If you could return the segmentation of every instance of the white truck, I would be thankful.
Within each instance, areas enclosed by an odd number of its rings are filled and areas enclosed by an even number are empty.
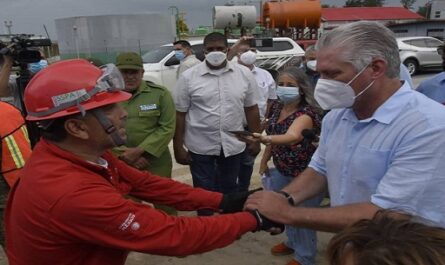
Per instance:
[[[177,77],[177,69],[179,66],[179,62],[174,55],[173,44],[167,44],[152,50],[146,53],[142,56],[144,64],[144,80],[151,81],[157,84],[164,86],[172,90],[176,83]],[[296,42],[289,38],[285,37],[279,37],[277,38],[273,38],[273,45],[270,47],[257,47],[257,66],[265,69],[278,70],[290,62],[299,63],[304,55],[304,51]],[[204,60],[203,47],[203,40],[192,40],[190,43],[195,54],[198,59]],[[233,44],[238,40],[234,39],[228,39],[229,45]]]

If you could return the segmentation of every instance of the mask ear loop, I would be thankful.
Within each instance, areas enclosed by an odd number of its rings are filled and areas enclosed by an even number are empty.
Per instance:
[[[354,99],[354,100],[363,94],[374,84],[375,80],[373,80],[368,86],[352,98]],[[364,72],[366,68],[368,68],[371,63],[370,63],[366,65],[363,69],[359,71],[353,79],[346,84],[349,86],[350,86],[350,85],[360,74]]]
[[[354,100],[358,97],[362,95],[364,93],[374,84],[375,80],[373,80],[368,86],[352,98],[354,99]]]
[[[357,73],[353,78],[354,79],[352,79],[346,84],[350,85],[360,74],[364,72],[367,67],[370,67],[368,66],[372,63],[370,63],[368,64]]]

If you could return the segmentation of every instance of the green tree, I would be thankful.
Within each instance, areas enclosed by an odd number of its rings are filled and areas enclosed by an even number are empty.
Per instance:
[[[346,0],[344,7],[359,7],[363,6],[363,4],[362,0]]]
[[[383,0],[363,0],[363,6],[366,7],[382,7],[384,5],[385,1]]]
[[[400,0],[400,1],[404,8],[408,9],[412,9],[414,4],[417,1],[415,0]]]
[[[429,7],[427,6],[419,6],[417,11],[417,15],[418,14],[424,17],[425,18],[427,18]]]
[[[186,32],[185,33],[189,32],[189,30],[188,26],[185,21],[185,18],[182,16],[181,15],[178,19],[177,24],[178,27],[180,32],[182,33]]]

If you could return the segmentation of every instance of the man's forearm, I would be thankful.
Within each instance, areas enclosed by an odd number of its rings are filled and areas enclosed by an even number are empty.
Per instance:
[[[291,195],[296,203],[298,204],[323,192],[327,189],[327,182],[326,177],[320,174],[313,169],[309,167],[305,170],[296,178],[288,185],[282,189]]]
[[[4,63],[0,71],[0,97],[7,97],[11,96],[11,92],[9,88],[9,77],[11,73],[12,64],[12,60],[10,63],[10,61],[5,59]]]
[[[174,148],[181,147],[182,147],[184,142],[183,141],[185,129],[185,121],[186,113],[184,112],[178,112],[177,110],[176,115],[176,127],[174,136],[173,140],[174,144]]]
[[[260,122],[258,105],[253,105],[255,106],[247,107],[245,109],[245,114],[249,130],[253,132],[256,132],[261,133],[262,130]]]
[[[283,221],[284,223],[296,226],[297,227],[302,227],[312,229],[319,231],[332,232],[338,232],[350,225],[362,219],[371,219],[380,208],[372,203],[356,203],[358,204],[353,204],[336,207],[320,208],[291,207],[287,215],[288,219]]]

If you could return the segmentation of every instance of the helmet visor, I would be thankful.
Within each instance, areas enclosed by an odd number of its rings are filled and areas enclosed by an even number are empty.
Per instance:
[[[123,90],[125,86],[125,83],[122,75],[118,68],[113,64],[110,64],[112,63],[101,66],[100,69],[101,69],[103,74],[102,75],[97,81],[96,88],[98,88],[99,92],[105,92],[103,91],[113,92]]]

